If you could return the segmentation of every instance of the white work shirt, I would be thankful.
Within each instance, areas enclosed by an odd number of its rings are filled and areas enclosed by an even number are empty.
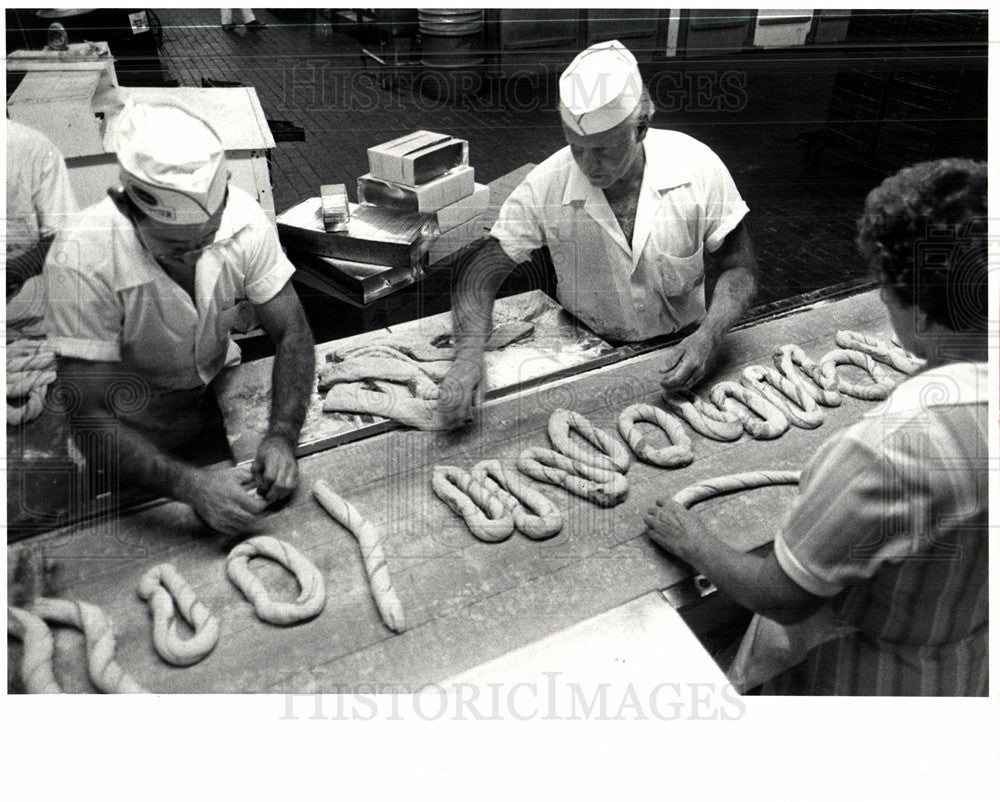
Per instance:
[[[704,251],[715,252],[748,211],[725,165],[709,147],[682,133],[650,128],[644,140],[645,166],[638,200],[632,243],[627,242],[602,189],[592,186],[573,159],[568,145],[534,169],[507,199],[491,232],[511,259],[520,264],[543,245],[549,248],[558,280],[557,295],[561,304],[600,335],[623,341],[635,341],[673,332],[702,319],[706,312],[704,285]]]
[[[275,228],[256,201],[240,189],[230,186],[227,205],[214,241],[200,256],[195,269],[195,300],[167,275],[140,243],[131,222],[109,197],[81,213],[75,226],[56,237],[45,266],[48,294],[46,329],[54,350],[62,356],[91,361],[124,363],[157,391],[192,389],[209,383],[222,369],[240,362],[240,351],[229,335],[244,298],[257,306],[271,299],[283,288],[295,270],[280,248]]]

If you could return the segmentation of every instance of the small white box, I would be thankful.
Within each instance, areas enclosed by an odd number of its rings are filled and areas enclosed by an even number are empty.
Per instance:
[[[368,149],[369,173],[373,178],[413,187],[428,182],[455,168],[468,164],[468,142],[451,136],[420,130]]]
[[[357,192],[359,202],[373,205],[404,213],[431,213],[453,204],[473,194],[475,190],[474,168],[467,166],[461,166],[431,181],[416,187],[401,185],[396,183],[378,179],[369,174],[362,176],[358,179]]]
[[[476,183],[472,194],[454,203],[439,209],[435,214],[440,231],[444,232],[449,231],[484,213],[489,205],[490,191],[487,185]]]

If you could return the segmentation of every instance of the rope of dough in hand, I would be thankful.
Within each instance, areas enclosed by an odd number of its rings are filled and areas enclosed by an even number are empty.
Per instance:
[[[8,606],[8,634],[22,641],[23,645],[23,654],[21,662],[21,674],[26,691],[31,694],[57,694],[62,692],[55,678],[53,670],[54,642],[51,631],[41,618],[17,607]]]
[[[270,623],[285,625],[310,619],[318,615],[325,605],[326,598],[325,585],[322,574],[313,563],[290,544],[270,536],[257,536],[238,544],[228,555],[226,567],[228,577],[252,604],[258,617]],[[271,599],[264,584],[249,568],[249,560],[256,556],[267,557],[281,564],[294,575],[302,590],[295,602],[279,602]]]
[[[372,595],[381,618],[387,627],[397,633],[405,631],[405,621],[402,605],[393,587],[383,547],[383,533],[361,514],[354,506],[339,495],[322,479],[313,484],[313,493],[318,502],[332,518],[349,531],[358,542]]]
[[[445,377],[453,364],[451,360],[444,359],[432,361],[419,361],[390,346],[376,343],[371,343],[366,345],[354,346],[335,351],[327,356],[327,361],[334,364],[350,360],[351,358],[368,357],[390,359],[417,367],[435,381],[439,381]]]
[[[49,384],[33,386],[27,395],[28,400],[24,404],[18,405],[12,405],[8,400],[6,417],[8,426],[16,426],[34,420],[42,413]]]
[[[458,515],[464,519],[471,533],[477,538],[485,542],[500,542],[511,536],[515,527],[514,518],[498,496],[492,494],[478,481],[474,480],[469,473],[458,467],[438,465],[433,467],[432,486],[435,493]]]
[[[37,370],[54,370],[56,366],[56,355],[50,348],[35,344],[36,341],[22,340],[10,344],[7,348],[6,367],[8,374]]]
[[[862,352],[848,349],[834,349],[823,356],[820,362],[822,384],[826,389],[835,390],[859,399],[879,401],[886,399],[896,383],[887,372],[870,357]],[[870,384],[863,384],[849,380],[837,372],[837,366],[845,364],[852,364],[865,370],[871,377],[874,383]]]
[[[595,426],[580,413],[563,409],[555,409],[548,420],[548,435],[556,450],[578,463],[590,465],[598,469],[623,473],[627,472],[631,460],[628,452],[614,437]],[[570,433],[574,429],[585,439],[603,453],[596,453],[571,440]]]
[[[781,484],[799,484],[801,471],[772,470],[774,471],[758,471],[721,476],[683,488],[672,497],[674,501],[688,509],[699,502],[716,496],[743,490]]]
[[[77,628],[83,632],[86,646],[88,673],[95,687],[105,693],[148,693],[146,689],[130,677],[115,661],[115,640],[110,619],[99,607],[88,603],[53,598],[39,597],[34,602],[30,611],[42,619]]]
[[[560,486],[572,493],[604,507],[614,506],[623,501],[628,494],[628,483],[624,475],[616,471],[600,469],[586,463],[579,462],[547,448],[532,447],[522,451],[517,460],[517,468],[526,475],[537,480]]]
[[[528,486],[514,468],[506,466],[497,460],[485,460],[472,467],[470,472],[472,479],[480,483],[487,492],[497,497],[512,516],[516,528],[529,538],[536,540],[542,540],[555,536],[562,529],[563,519],[560,510],[546,496]]]
[[[733,381],[722,381],[713,387],[711,395],[712,402],[718,407],[726,410],[737,416],[749,434],[756,439],[775,439],[788,430],[789,422],[782,412],[763,396]]]
[[[337,384],[330,389],[325,398],[322,408],[324,412],[343,412],[355,414],[366,414],[389,418],[419,429],[427,431],[439,430],[444,427],[437,415],[437,402],[416,398],[404,398],[389,394],[365,389],[359,384]]]
[[[676,417],[656,407],[646,404],[633,404],[622,411],[619,415],[617,423],[618,431],[638,459],[654,465],[674,468],[689,465],[694,459],[691,440]],[[649,440],[642,435],[636,425],[641,420],[655,425],[665,432],[670,445],[656,449]]]
[[[54,382],[56,377],[56,371],[51,369],[33,369],[13,373],[8,371],[7,378],[7,397],[12,398],[22,397],[29,394],[32,389],[39,386],[47,386]]]
[[[801,387],[773,368],[757,365],[751,365],[744,369],[740,382],[749,390],[764,396],[767,400],[781,411],[792,425],[802,428],[815,428],[822,424],[824,416],[816,400]]]
[[[416,397],[424,399],[435,399],[440,394],[437,385],[416,363],[409,363],[394,359],[371,356],[357,356],[342,362],[328,362],[320,368],[318,375],[318,389],[323,392],[336,384],[356,382],[377,379],[405,384]]]
[[[925,365],[925,361],[918,358],[901,347],[872,336],[849,330],[839,330],[835,336],[836,344],[842,348],[859,351],[868,355],[880,362],[908,375],[912,375]]]
[[[782,347],[772,355],[775,365],[787,379],[793,382],[820,404],[830,407],[839,406],[844,400],[838,391],[825,388],[822,382],[820,366],[814,361],[799,347],[793,344],[789,344]]]
[[[681,417],[697,432],[706,437],[721,441],[732,441],[740,438],[744,432],[744,426],[735,415],[708,402],[688,391],[663,390],[662,397],[670,410]]]
[[[173,565],[165,563],[150,568],[143,576],[138,587],[139,595],[150,604],[153,617],[153,645],[160,657],[172,665],[187,666],[196,663],[208,655],[216,646],[219,636],[219,621],[203,603],[199,601],[193,589]],[[177,630],[177,617],[179,613],[195,631],[189,639],[182,639]]]

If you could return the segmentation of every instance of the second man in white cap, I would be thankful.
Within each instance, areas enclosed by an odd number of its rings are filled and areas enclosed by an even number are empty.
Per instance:
[[[703,376],[724,334],[746,312],[756,288],[756,263],[743,218],[749,212],[724,164],[710,148],[683,133],[650,128],[654,108],[633,55],[616,40],[593,45],[578,55],[559,79],[560,113],[567,145],[533,170],[505,201],[488,243],[461,271],[452,298],[458,358],[442,386],[441,412],[447,425],[459,426],[471,419],[472,403],[483,375],[483,348],[491,327],[492,303],[503,280],[542,247],[549,249],[557,280],[557,297],[563,307],[600,335],[619,342],[635,342],[680,331],[688,335],[666,351],[660,383],[666,388],[693,387]],[[716,281],[710,304],[705,301],[706,252],[712,254]]]

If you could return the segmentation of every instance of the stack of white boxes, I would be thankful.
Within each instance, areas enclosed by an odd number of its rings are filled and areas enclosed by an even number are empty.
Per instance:
[[[440,235],[428,251],[428,261],[431,265],[485,234],[480,221],[489,204],[489,187],[474,182],[474,168],[468,165],[468,142],[450,136],[426,131],[418,131],[368,149],[369,173],[358,179],[357,190],[359,203],[370,204],[405,213],[430,213],[434,215]]]

